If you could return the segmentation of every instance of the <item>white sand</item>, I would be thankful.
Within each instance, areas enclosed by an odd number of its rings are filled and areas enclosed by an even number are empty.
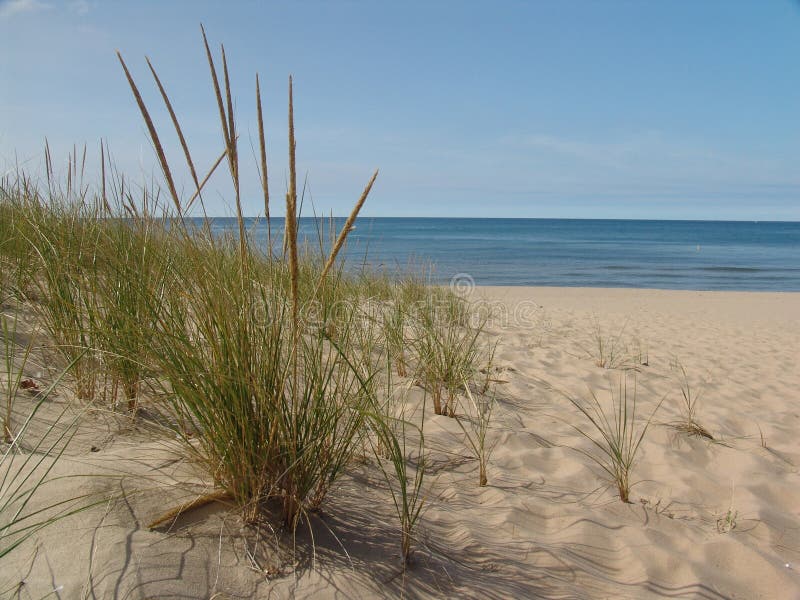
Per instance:
[[[141,598],[344,597],[408,596],[522,598],[800,598],[800,294],[704,292],[561,288],[481,288],[475,293],[496,306],[490,332],[497,345],[498,407],[491,436],[497,443],[489,468],[489,487],[477,488],[477,462],[470,458],[452,418],[431,416],[426,423],[426,438],[432,450],[429,495],[420,527],[415,566],[403,575],[397,567],[397,526],[380,473],[374,466],[354,464],[328,498],[324,515],[313,519],[317,555],[311,563],[308,533],[298,534],[297,569],[293,569],[291,542],[264,529],[260,536],[244,530],[237,517],[223,507],[212,506],[179,520],[169,532],[146,530],[146,522],[192,493],[189,483],[202,481],[186,465],[174,461],[166,443],[107,415],[88,414],[58,473],[67,474],[114,473],[115,477],[71,478],[51,488],[50,499],[92,489],[117,498],[49,528],[2,564],[0,582],[25,580],[21,598],[39,598],[61,585],[60,598]],[[597,466],[573,448],[590,449],[589,443],[568,425],[581,423],[576,410],[556,389],[586,399],[590,388],[607,402],[609,385],[622,371],[597,367],[593,357],[596,326],[649,364],[637,368],[638,402],[643,415],[666,395],[635,468],[631,504],[621,503]],[[680,390],[671,362],[677,356],[701,396],[698,419],[719,442],[687,437],[666,424],[677,419]],[[729,531],[724,516],[735,513],[735,528]],[[65,393],[49,409],[52,416]]]

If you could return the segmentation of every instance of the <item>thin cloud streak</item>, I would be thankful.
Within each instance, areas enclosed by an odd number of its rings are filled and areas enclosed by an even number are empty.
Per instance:
[[[53,8],[52,4],[36,0],[6,0],[0,4],[0,19],[9,19],[22,14],[39,12]]]

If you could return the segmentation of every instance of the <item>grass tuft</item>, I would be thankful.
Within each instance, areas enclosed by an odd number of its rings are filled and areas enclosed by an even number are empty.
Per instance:
[[[606,409],[592,390],[591,401],[587,403],[568,396],[569,400],[581,413],[592,427],[584,428],[571,424],[576,431],[592,443],[591,451],[578,450],[600,466],[606,473],[617,490],[620,500],[626,503],[630,503],[631,474],[643,441],[655,414],[663,402],[663,398],[655,407],[648,418],[641,424],[637,419],[637,389],[635,376],[633,376],[633,388],[629,394],[627,373],[619,376],[617,393],[612,389],[610,407]]]
[[[487,469],[489,459],[494,448],[493,444],[487,444],[487,437],[491,420],[496,403],[495,395],[488,396],[484,394],[478,395],[477,399],[470,389],[469,385],[465,385],[466,395],[469,401],[464,410],[464,417],[456,416],[457,422],[464,434],[465,442],[479,463],[479,487],[488,485]]]
[[[378,463],[388,483],[394,507],[400,523],[400,547],[402,563],[404,568],[412,564],[415,534],[425,502],[424,485],[427,468],[427,463],[424,438],[425,402],[423,402],[422,425],[418,428],[402,417],[393,422],[380,416],[374,420],[374,427],[380,447],[385,449],[387,459],[378,459]],[[407,433],[408,428],[416,429],[417,438],[416,453],[411,457],[407,447],[409,440]],[[416,463],[414,467],[410,463],[412,457]],[[391,465],[386,465],[384,460]]]
[[[481,338],[486,320],[482,320],[476,325],[470,323],[464,301],[448,291],[438,296],[429,296],[427,300],[414,306],[416,311],[412,326],[414,338],[412,342],[422,381],[431,394],[435,414],[454,417],[459,394],[465,389],[465,382],[471,382],[477,373],[486,354]]]
[[[702,437],[712,441],[716,438],[702,425],[698,422],[697,418],[699,402],[702,395],[703,390],[698,391],[691,385],[687,371],[676,356],[671,363],[671,368],[676,375],[678,384],[681,392],[681,401],[679,406],[680,412],[680,419],[671,424],[675,429],[688,435]]]
[[[133,313],[158,334],[140,347],[121,349],[114,356],[143,356],[156,374],[155,382],[166,401],[166,421],[172,422],[187,451],[206,467],[220,493],[232,497],[249,520],[255,519],[263,504],[273,497],[282,501],[284,524],[293,531],[306,511],[318,508],[349,458],[364,426],[365,415],[375,407],[372,366],[359,358],[360,326],[356,303],[338,303],[339,270],[334,268],[336,257],[376,178],[374,173],[322,266],[299,252],[297,221],[299,217],[295,152],[293,82],[289,77],[288,124],[289,172],[284,239],[286,261],[272,261],[270,241],[266,257],[250,248],[241,207],[237,133],[226,53],[221,46],[223,91],[205,30],[201,27],[236,205],[238,237],[219,240],[205,230],[191,231],[183,220],[170,230],[172,244],[180,248],[178,263],[167,281],[160,269],[151,269],[152,278],[126,302],[144,302]],[[171,174],[157,134],[125,63],[119,58],[148,128],[170,189]],[[257,80],[256,96],[261,150],[260,174],[267,216],[269,207],[260,84]],[[168,97],[150,64],[166,106],[171,107]],[[181,218],[182,201],[175,195],[174,207]],[[178,135],[183,138],[174,111],[170,111]],[[156,265],[170,264],[161,257],[156,257]],[[301,311],[301,303],[319,310]],[[144,373],[127,376],[130,383]],[[184,145],[185,158],[191,164],[190,154]],[[122,336],[134,341],[133,332]],[[320,316],[325,327],[316,326]],[[111,323],[107,314],[100,320]]]

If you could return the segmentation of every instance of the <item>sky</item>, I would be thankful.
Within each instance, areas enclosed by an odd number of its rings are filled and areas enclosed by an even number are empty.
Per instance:
[[[282,215],[287,173],[287,83],[293,75],[298,169],[317,213],[346,215],[376,167],[381,171],[362,215],[373,216],[515,217],[800,220],[800,4],[797,0],[543,1],[451,1],[308,0],[252,2],[39,0],[0,0],[0,176],[20,167],[33,174],[42,173],[45,138],[61,171],[73,146],[88,148],[86,180],[98,178],[100,139],[108,143],[117,168],[141,184],[161,177],[145,127],[114,51],[121,51],[156,121],[183,194],[192,193],[180,149],[144,59],[149,56],[170,95],[200,171],[206,172],[224,147],[200,30],[202,22],[216,51],[225,44],[239,129],[244,213],[253,217],[264,212],[254,157],[256,148],[255,73],[260,74],[265,113],[273,215]],[[209,214],[233,215],[233,189],[221,168],[204,193]]]

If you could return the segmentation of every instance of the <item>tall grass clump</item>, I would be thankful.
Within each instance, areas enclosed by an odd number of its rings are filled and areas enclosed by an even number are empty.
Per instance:
[[[140,384],[151,372],[147,364],[148,350],[155,342],[157,313],[152,310],[152,304],[174,292],[169,286],[169,276],[175,257],[170,244],[164,241],[166,235],[160,222],[146,215],[123,220],[109,214],[98,238],[98,252],[103,258],[94,263],[90,281],[92,286],[86,300],[86,311],[93,343],[99,354],[106,371],[114,382],[114,389],[121,388],[130,412],[135,415]]]
[[[10,275],[12,262],[11,258],[15,251],[17,233],[14,224],[15,213],[14,208],[11,204],[11,199],[8,193],[9,185],[8,181],[2,180],[0,184],[0,295],[0,305],[4,304],[11,294],[13,279]]]
[[[591,451],[579,450],[603,469],[617,489],[620,500],[626,503],[630,502],[631,475],[643,440],[656,413],[664,400],[659,401],[646,420],[637,419],[637,388],[635,375],[633,379],[633,389],[629,391],[627,374],[622,374],[619,379],[617,393],[612,389],[610,407],[605,408],[592,390],[590,402],[583,402],[570,396],[568,398],[586,420],[587,426],[570,425],[581,435],[591,442]]]
[[[354,439],[361,426],[364,412],[373,401],[355,369],[321,330],[301,331],[294,346],[291,305],[280,289],[255,280],[243,279],[237,250],[232,243],[224,251],[204,252],[201,247],[180,280],[184,295],[166,300],[166,308],[152,306],[153,313],[160,313],[157,325],[164,339],[150,350],[153,360],[167,386],[164,390],[180,426],[179,431],[187,449],[212,473],[215,483],[237,500],[251,519],[269,497],[282,496],[286,520],[292,527],[301,508],[318,506],[337,474],[352,453]],[[352,320],[341,324],[338,344],[347,347],[354,326]]]
[[[18,224],[22,234],[29,242],[36,255],[38,262],[32,283],[38,300],[33,305],[44,328],[65,363],[73,364],[71,374],[75,384],[75,393],[80,399],[90,400],[94,399],[97,374],[97,363],[93,352],[88,351],[94,347],[86,308],[93,285],[89,278],[96,258],[99,223],[93,210],[82,203],[70,203],[54,193],[48,200],[43,200],[38,193],[24,199],[22,216],[24,220]]]
[[[481,323],[472,323],[470,305],[448,290],[429,287],[419,278],[395,285],[386,276],[346,274],[339,256],[379,173],[374,172],[341,229],[332,220],[325,236],[320,225],[319,250],[299,242],[298,227],[303,192],[298,190],[292,78],[288,87],[288,171],[282,246],[274,239],[270,226],[270,195],[260,83],[256,75],[256,105],[258,116],[258,170],[268,231],[266,247],[256,247],[243,215],[238,131],[224,47],[217,56],[201,31],[223,141],[218,159],[201,171],[195,163],[170,98],[153,65],[146,61],[183,152],[179,158],[192,178],[187,192],[182,191],[158,129],[122,54],[118,59],[149,134],[163,178],[163,187],[137,189],[136,200],[120,175],[106,176],[107,162],[101,145],[102,187],[93,198],[82,183],[83,165],[76,152],[70,157],[66,189],[58,188],[47,150],[47,188],[39,189],[23,177],[3,191],[0,214],[13,214],[13,226],[0,222],[0,254],[5,262],[17,256],[30,279],[28,295],[43,329],[69,369],[79,397],[92,400],[100,373],[121,390],[131,410],[166,426],[188,459],[201,466],[213,487],[210,493],[153,521],[155,525],[182,512],[222,498],[234,501],[247,521],[259,519],[264,508],[276,509],[290,532],[321,506],[356,450],[367,440],[375,447],[399,517],[403,562],[408,564],[424,500],[422,490],[426,469],[423,429],[407,422],[392,387],[392,373],[417,375],[405,382],[410,386],[420,379],[433,396],[436,413],[455,415],[460,392],[469,390],[484,354]],[[237,226],[235,233],[216,234],[205,211],[203,188],[223,163],[227,167]],[[28,422],[16,432],[6,417],[3,429],[12,446]],[[7,371],[18,368],[17,349],[7,345]],[[478,414],[488,425],[491,409]],[[199,222],[190,217],[198,208],[203,214]],[[481,459],[482,480],[485,484],[485,459]],[[485,450],[485,427],[479,445]]]
[[[17,224],[22,216],[22,212],[19,201],[22,196],[17,190],[25,185],[6,178],[0,181],[0,306],[4,305],[11,300],[23,300],[31,291],[31,283],[33,279],[35,270],[35,255],[28,241],[23,237]]]
[[[289,169],[283,259],[273,255],[272,245],[260,253],[250,245],[241,208],[238,139],[225,50],[221,48],[222,78],[203,30],[203,39],[220,119],[224,151],[235,202],[239,234],[223,239],[212,236],[208,228],[191,232],[183,217],[189,203],[180,197],[157,130],[122,55],[118,56],[155,148],[173,205],[172,232],[183,246],[180,267],[175,271],[174,291],[159,297],[148,293],[150,304],[143,310],[159,335],[147,348],[148,359],[156,372],[170,419],[187,453],[205,467],[217,488],[211,496],[227,495],[239,505],[247,519],[254,519],[268,500],[280,500],[284,525],[293,530],[306,511],[318,507],[350,457],[364,427],[364,420],[375,405],[371,367],[355,349],[363,339],[356,304],[339,301],[339,264],[335,261],[378,174],[373,175],[342,229],[335,236],[324,260],[313,260],[299,250],[297,227],[298,209],[292,83],[289,79]],[[171,105],[153,66],[149,65],[183,145],[185,161],[194,172],[194,164]],[[266,215],[269,207],[263,119],[259,119],[259,145],[262,150],[261,178]],[[198,177],[192,199],[202,196]],[[261,112],[260,90],[257,86],[257,109]]]

